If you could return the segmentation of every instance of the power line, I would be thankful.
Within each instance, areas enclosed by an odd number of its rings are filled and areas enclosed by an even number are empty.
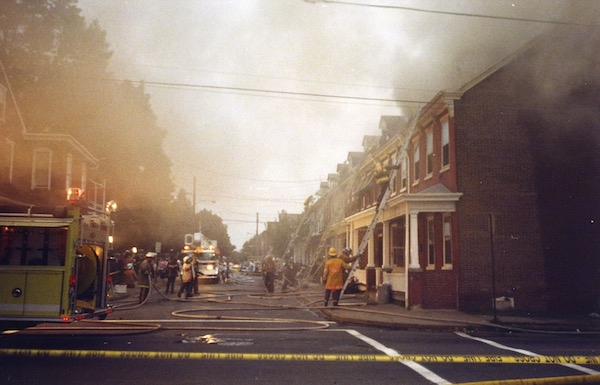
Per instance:
[[[105,81],[123,82],[127,81],[135,84],[162,87],[185,88],[208,90],[213,90],[233,92],[240,92],[249,93],[250,96],[280,95],[299,97],[306,97],[356,101],[383,103],[406,104],[421,104],[425,102],[420,100],[381,98],[357,96],[346,95],[326,94],[303,92],[253,88],[226,86],[220,86],[204,84],[164,82],[150,81],[134,81],[121,79],[105,78]]]
[[[549,20],[529,18],[525,18],[502,16],[492,15],[476,14],[457,12],[424,9],[412,7],[391,5],[375,4],[360,3],[348,1],[324,0],[307,1],[315,3],[321,2],[331,4],[335,4],[356,6],[377,8],[386,9],[393,9],[424,13],[439,14],[453,16],[480,18],[500,20],[511,21],[536,23],[543,24],[562,25],[586,27],[598,27],[600,24],[594,24],[555,20]]]
[[[237,76],[273,80],[279,80],[308,83],[322,84],[349,87],[355,87],[376,89],[413,92],[434,92],[437,90],[416,89],[378,85],[346,83],[319,80],[305,79],[291,78],[279,76],[271,76],[256,74],[237,72],[230,72],[210,70],[190,68],[185,68],[169,66],[145,64],[138,64],[134,63],[133,66],[153,68],[182,71],[188,71],[231,76]],[[128,63],[124,63],[125,65],[129,65]]]

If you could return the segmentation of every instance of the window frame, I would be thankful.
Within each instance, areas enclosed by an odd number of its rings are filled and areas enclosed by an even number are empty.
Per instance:
[[[68,153],[66,159],[66,167],[65,186],[65,190],[67,190],[72,187],[77,187],[72,185],[73,179],[73,155],[70,153]]]
[[[452,213],[443,213],[442,226],[443,250],[443,269],[451,270],[453,267],[453,254],[452,219]]]
[[[420,149],[418,137],[413,143],[413,152],[412,150],[413,156],[412,166],[413,170],[413,185],[415,185],[419,183],[420,173],[419,174],[420,162]]]
[[[440,170],[443,171],[450,169],[450,138],[449,119],[445,119],[440,122],[440,155],[441,153],[440,162]]]
[[[33,150],[32,165],[32,171],[31,186],[32,190],[35,189],[40,189],[51,190],[52,162],[52,157],[53,153],[50,149],[46,148],[38,148]],[[40,183],[40,178],[37,176],[42,177],[44,173],[46,174],[44,179],[46,183]],[[48,158],[46,159],[41,159],[42,154]],[[41,166],[42,161],[46,167]]]
[[[425,179],[433,177],[434,165],[434,146],[433,129],[428,129],[426,132],[426,171]]]
[[[407,158],[405,155],[402,159],[399,172],[400,177],[399,190],[401,192],[407,191],[408,187],[408,165]]]
[[[435,218],[432,214],[426,217],[427,227],[427,248],[426,252],[427,252],[426,256],[427,260],[427,269],[431,270],[435,269],[436,264],[435,245],[436,247],[435,236]]]

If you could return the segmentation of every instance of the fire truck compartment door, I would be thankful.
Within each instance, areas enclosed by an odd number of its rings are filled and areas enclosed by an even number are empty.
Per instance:
[[[26,272],[21,272],[17,273],[13,272],[0,272],[0,314],[7,316],[19,316],[23,315],[24,309],[24,301],[25,297],[24,293],[26,284]]]
[[[61,308],[61,300],[64,275],[64,271],[29,271],[27,275],[27,281],[25,294],[24,313],[25,316],[52,316],[59,317]]]
[[[0,272],[0,314],[6,316],[41,316],[56,317],[60,316],[60,309],[63,279],[63,271],[29,271],[20,273],[10,272]]]

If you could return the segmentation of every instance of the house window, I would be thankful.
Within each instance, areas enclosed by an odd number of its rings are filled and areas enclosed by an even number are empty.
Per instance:
[[[413,144],[414,148],[413,153],[413,176],[414,174],[413,182],[416,183],[419,181],[419,177],[420,151],[418,141],[415,141]]]
[[[6,98],[7,90],[4,86],[0,85],[0,121],[5,122],[6,120]]]
[[[452,227],[451,214],[445,214],[443,218],[443,248],[444,268],[451,268],[453,263],[452,246]]]
[[[427,154],[426,159],[426,175],[430,177],[433,173],[433,163],[434,159],[433,144],[433,131],[429,130],[426,135],[426,150]]]
[[[435,251],[434,222],[434,218],[435,217],[431,216],[427,218],[427,262],[428,268],[435,268]]]
[[[84,191],[86,190],[87,178],[87,165],[84,161],[81,166],[81,181],[80,188]]]
[[[400,191],[406,191],[407,187],[407,164],[406,157],[404,157],[401,162],[400,173]]]
[[[445,169],[449,168],[450,162],[449,134],[449,123],[447,119],[446,121],[442,122],[441,131],[441,155],[442,153],[441,162],[441,169]]]
[[[399,267],[405,267],[405,230],[404,226],[394,222],[391,226],[391,236],[393,261],[393,265]]]
[[[32,189],[51,189],[51,168],[52,154],[50,150],[46,149],[35,149],[33,155],[32,178]]]
[[[15,146],[14,142],[6,138],[4,142],[2,151],[0,153],[0,181],[7,183],[12,183],[13,175],[14,152]]]
[[[67,190],[72,187],[72,180],[73,162],[73,158],[72,154],[69,153],[67,156],[67,160],[66,165],[67,166],[66,171],[66,176],[65,180],[66,184],[65,189]]]

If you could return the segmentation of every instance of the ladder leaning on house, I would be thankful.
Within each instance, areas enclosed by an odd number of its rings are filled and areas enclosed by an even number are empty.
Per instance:
[[[392,168],[389,177],[390,182],[387,185],[386,190],[377,206],[375,214],[362,239],[356,254],[355,255],[355,260],[353,263],[350,271],[342,289],[341,295],[342,297],[352,279],[367,246],[371,236],[387,203],[387,201],[391,193],[390,187],[395,179],[400,164],[409,144],[422,108],[422,106],[420,106],[416,113],[416,114],[411,123],[411,125],[405,136],[404,141],[393,162]]]
[[[327,251],[327,247],[325,246],[329,243],[328,241],[334,232],[334,228],[330,227],[325,231],[321,235],[319,244],[315,250],[314,257],[306,270],[304,275],[301,280],[306,282],[312,279],[320,279],[324,263],[326,259],[323,257]]]

